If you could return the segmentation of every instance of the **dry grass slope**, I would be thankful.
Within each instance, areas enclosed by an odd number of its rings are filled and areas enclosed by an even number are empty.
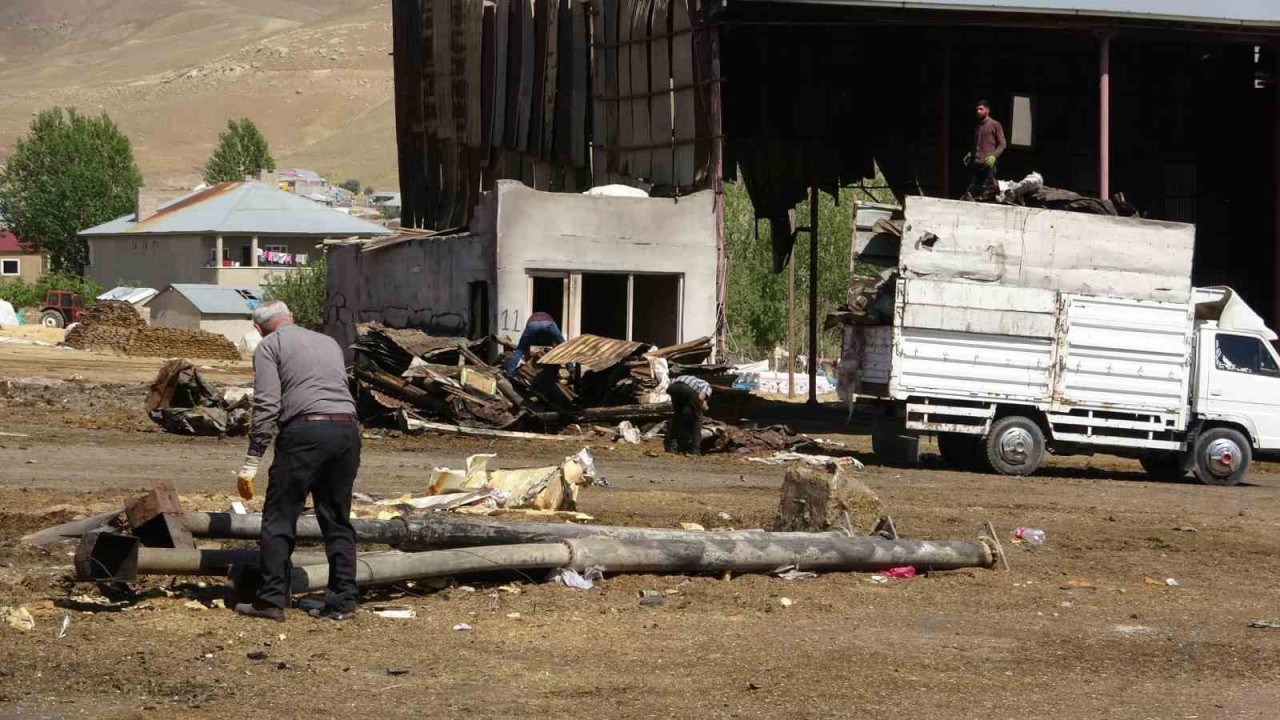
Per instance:
[[[137,160],[149,186],[189,186],[199,181],[200,171],[228,117],[250,116],[265,131],[279,165],[311,167],[340,180],[351,176],[387,189],[396,185],[390,6],[390,0],[5,0],[0,6],[0,160],[26,130],[33,112],[54,105],[74,106],[87,113],[108,112],[133,140]]]

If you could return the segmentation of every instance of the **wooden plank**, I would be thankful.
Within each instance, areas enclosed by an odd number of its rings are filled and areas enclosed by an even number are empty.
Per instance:
[[[546,100],[545,92],[547,49],[547,23],[549,11],[548,6],[558,0],[535,0],[534,25],[533,82],[531,93],[530,118],[528,131],[527,152],[531,157],[541,157],[543,134],[546,117],[544,108]]]
[[[496,3],[484,3],[482,11],[483,21],[481,41],[482,50],[480,100],[476,103],[480,110],[481,117],[479,135],[479,146],[488,150],[492,145],[492,133],[497,71]]]
[[[433,14],[432,35],[435,107],[437,122],[434,134],[437,138],[445,139],[453,137],[454,125],[452,110],[452,67],[451,44],[452,16],[451,7],[452,3],[448,0],[442,0],[429,3]]]
[[[635,95],[643,95],[649,91],[649,45],[644,42],[634,42],[629,46],[631,79],[631,92]],[[648,97],[635,97],[629,101],[632,114],[633,132],[632,142],[628,145],[643,147],[651,145],[649,101]],[[649,16],[652,10],[653,0],[634,0],[630,19],[632,30],[632,41],[648,37]],[[650,151],[633,151],[630,175],[634,178],[651,178]]]
[[[680,187],[689,189],[695,182],[695,153],[693,143],[696,133],[696,99],[692,86],[695,76],[694,69],[693,36],[689,31],[691,26],[687,0],[671,0],[672,10],[672,28],[675,35],[672,39],[672,62],[671,71],[675,87],[684,89],[676,91],[674,97],[675,119],[674,127],[675,149],[675,183]]]
[[[514,148],[522,153],[528,151],[536,72],[536,36],[534,7],[534,0],[515,0],[520,4],[521,22],[521,62],[518,107],[518,118],[516,127]]]
[[[653,149],[650,153],[650,161],[653,183],[671,185],[674,181],[674,159],[669,144],[673,136],[672,117],[670,39],[670,13],[669,0],[655,0],[650,20],[649,33],[652,39],[649,44],[650,70],[650,132],[652,145],[664,144],[668,146]]]
[[[626,176],[630,174],[632,167],[632,153],[620,150],[617,148],[631,146],[633,137],[633,120],[630,100],[624,99],[630,96],[632,90],[631,77],[631,55],[628,44],[632,38],[631,16],[633,3],[640,0],[619,0],[617,7],[618,15],[618,67],[616,75],[618,83],[614,97],[619,98],[617,103],[619,120],[619,129],[615,144],[610,147],[617,154],[618,160],[616,171],[619,175]]]
[[[575,0],[572,4],[572,29],[573,71],[570,117],[571,115],[570,149],[568,154],[575,168],[587,167],[589,156],[586,149],[586,140],[589,117],[587,100],[589,79],[589,36],[586,12],[586,3],[580,0]]]
[[[714,29],[706,29],[707,17],[707,8],[704,3],[692,10],[692,21],[695,31],[692,36],[694,79],[696,86],[694,90],[694,133],[695,139],[693,161],[694,174],[693,185],[698,188],[708,187],[713,143],[713,116],[711,103],[716,60],[713,49]]]
[[[438,128],[439,118],[435,93],[436,78],[435,71],[436,60],[434,55],[435,41],[434,27],[435,21],[434,3],[427,0],[420,0],[421,25],[419,38],[420,52],[418,59],[421,65],[418,71],[420,76],[425,133],[433,136]]]
[[[603,184],[608,172],[607,154],[600,146],[606,136],[606,102],[603,98],[605,94],[606,61],[607,53],[606,49],[590,47],[606,41],[607,35],[605,21],[607,0],[594,0],[589,13],[591,23],[587,51],[590,57],[589,92],[592,98],[589,136],[596,147],[591,156],[593,174],[599,184]],[[578,161],[579,151],[578,142],[575,137],[575,165]],[[575,87],[575,100],[577,100],[577,87]]]
[[[497,148],[502,146],[506,128],[507,83],[511,70],[508,53],[510,45],[509,29],[511,22],[511,0],[497,0],[497,6],[495,10],[493,28],[494,68],[493,83],[491,87],[492,95],[489,141],[491,147]]]
[[[466,101],[467,111],[465,128],[467,146],[473,148],[481,147],[483,142],[484,116],[484,74],[485,66],[484,53],[485,21],[486,15],[492,12],[485,3],[473,0],[468,0],[464,3],[467,8],[466,49]]]
[[[555,121],[551,153],[553,157],[562,162],[570,162],[572,155],[572,137],[573,121],[572,108],[574,77],[578,70],[577,60],[574,56],[574,20],[573,5],[581,3],[574,0],[560,0],[558,39],[558,67],[555,106]]]
[[[592,152],[605,154],[606,169],[609,175],[596,178],[597,185],[612,182],[612,176],[617,170],[619,159],[617,151],[619,135],[619,104],[617,100],[619,89],[619,72],[618,61],[619,55],[616,45],[619,39],[618,22],[618,0],[602,0],[604,17],[605,69],[603,91],[607,99],[605,106],[605,133],[594,138],[596,145]],[[593,93],[600,93],[602,88],[593,88]],[[603,136],[604,148],[598,147]]]
[[[546,29],[545,48],[545,68],[541,109],[543,114],[539,156],[546,158],[552,157],[554,146],[557,102],[560,67],[560,15],[562,0],[542,0],[540,4],[546,11],[545,25]]]

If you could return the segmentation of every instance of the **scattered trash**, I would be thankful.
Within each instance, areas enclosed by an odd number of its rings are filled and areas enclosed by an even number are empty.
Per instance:
[[[383,618],[390,619],[411,619],[416,617],[416,611],[411,607],[399,605],[376,605],[369,608],[369,611]]]
[[[257,661],[265,660],[268,656],[268,653],[264,651],[254,651],[246,654],[247,659]]]
[[[514,620],[518,620],[522,619],[521,613],[517,612],[507,613],[506,618]]]
[[[559,583],[572,588],[583,590],[591,590],[594,586],[593,581],[603,579],[602,568],[593,567],[581,574],[570,568],[559,568],[552,571],[548,577],[548,581]]]
[[[201,602],[194,600],[190,600],[184,603],[184,607],[190,610],[197,611],[207,611],[209,608]]]
[[[216,598],[210,603],[211,608],[223,610],[227,609],[225,602],[222,598]]]
[[[1274,621],[1260,620],[1250,622],[1248,626],[1251,628],[1268,629],[1280,629],[1280,621]]]
[[[1085,580],[1075,579],[1070,579],[1060,588],[1065,590],[1074,589],[1091,589],[1095,590],[1097,589],[1095,585]]]
[[[456,588],[459,592],[466,593],[474,593],[477,591],[475,587],[467,585],[463,585]]]
[[[1180,525],[1174,528],[1175,531],[1184,532],[1194,533],[1198,532],[1198,529],[1190,525]]]
[[[861,470],[866,466],[854,457],[838,457],[823,455],[814,455],[790,451],[779,451],[768,457],[754,457],[746,458],[750,461],[770,465],[787,465],[798,461],[820,466],[834,465],[843,469],[851,468]]]
[[[868,577],[868,581],[874,584],[887,584],[889,579],[886,575],[875,574]]]
[[[912,566],[906,566],[902,567],[897,567],[889,569],[883,572],[886,577],[896,579],[911,579],[916,577],[916,569]]]
[[[301,598],[297,604],[299,609],[307,612],[316,611],[321,611],[326,607],[324,601],[317,598]]]
[[[404,676],[410,674],[410,669],[404,668],[388,668],[385,673],[389,676],[397,676],[395,677]]]
[[[691,531],[705,531],[705,527],[698,523],[690,522],[681,522],[680,526],[682,530]]]
[[[665,604],[665,597],[660,594],[640,597],[639,604],[644,607],[659,607]]]
[[[629,421],[624,420],[618,425],[616,430],[618,439],[633,445],[637,445],[641,443],[641,432]]]
[[[1166,578],[1164,581],[1164,585],[1170,587],[1176,587],[1180,585],[1177,580],[1173,578]]]
[[[1118,625],[1113,628],[1114,632],[1127,636],[1158,636],[1162,634],[1158,629],[1144,626]]]
[[[1019,541],[1033,547],[1043,545],[1046,540],[1046,535],[1044,531],[1039,529],[1024,527],[1020,527],[1015,530],[1013,537],[1015,541]]]
[[[230,509],[232,513],[236,514],[241,515],[247,514],[247,509],[243,502],[239,501],[233,501],[230,505]]]
[[[70,615],[64,615],[61,621],[57,635],[57,639],[64,639],[66,636],[71,623],[71,619]]]
[[[729,513],[721,511],[717,513],[717,519],[724,522],[728,522],[732,521],[732,517]]]
[[[456,632],[473,631],[473,627],[466,623],[456,623],[451,629]]]
[[[499,591],[514,595],[521,594],[522,590],[518,586],[507,584],[509,585],[503,585],[496,588]]]
[[[790,565],[775,569],[774,574],[781,579],[791,581],[809,579],[818,577],[817,573],[809,571],[800,571],[796,565]]]
[[[794,604],[793,600],[787,597],[783,597],[779,599],[779,604],[784,608],[790,608]]]

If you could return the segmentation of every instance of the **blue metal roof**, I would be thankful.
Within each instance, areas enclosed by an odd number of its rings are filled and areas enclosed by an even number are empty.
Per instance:
[[[1196,24],[1268,27],[1280,26],[1280,3],[1275,0],[1217,0],[1213,3],[1202,0],[901,0],[769,0],[773,1],[915,9],[1021,12],[1035,14],[1047,14],[1186,22]]]
[[[125,216],[80,232],[82,236],[137,234],[172,234],[301,235],[334,238],[383,236],[393,234],[387,228],[359,219],[265,184],[247,181],[223,183],[195,192],[164,206],[154,215],[139,222],[135,215]]]
[[[254,307],[260,302],[264,291],[260,286],[241,286],[198,284],[173,284],[169,288],[185,297],[202,315],[233,315],[250,316]]]

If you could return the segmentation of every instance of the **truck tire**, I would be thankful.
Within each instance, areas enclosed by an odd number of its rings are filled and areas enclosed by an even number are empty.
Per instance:
[[[984,451],[980,436],[957,433],[942,433],[937,436],[937,442],[941,456],[946,463],[954,468],[962,470],[973,471],[981,469],[980,457]]]
[[[41,320],[41,324],[46,327],[55,328],[63,328],[65,323],[63,316],[58,310],[47,310],[42,313]]]
[[[1151,479],[1160,482],[1171,482],[1180,480],[1186,476],[1187,470],[1183,455],[1179,453],[1155,453],[1141,457],[1140,462],[1144,470]]]
[[[1251,464],[1251,445],[1244,435],[1238,431],[1230,428],[1209,428],[1197,437],[1194,451],[1196,476],[1204,485],[1233,486],[1243,481]]]
[[[1031,475],[1039,469],[1043,461],[1046,445],[1044,433],[1035,422],[1023,416],[1013,415],[996,420],[985,442],[985,458],[994,472],[1001,475],[1022,476]]]

